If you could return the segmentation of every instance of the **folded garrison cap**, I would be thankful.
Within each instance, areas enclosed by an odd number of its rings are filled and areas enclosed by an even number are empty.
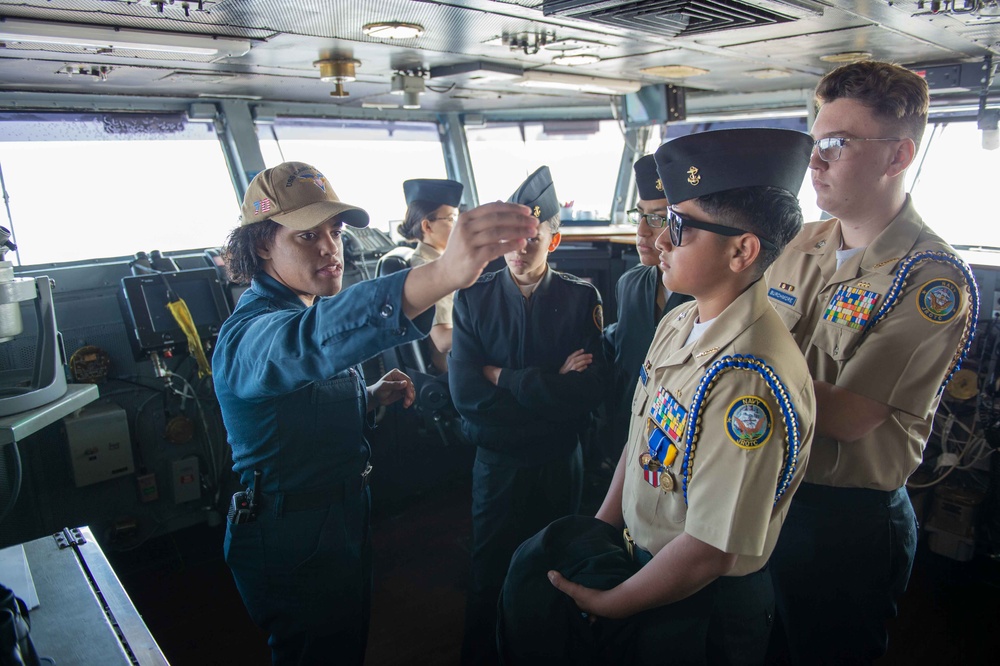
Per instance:
[[[521,544],[513,556],[498,605],[498,645],[503,663],[572,663],[576,665],[607,663],[628,663],[628,656],[633,650],[634,622],[603,619],[592,625],[579,611],[572,599],[554,587],[547,577],[548,570],[557,570],[570,580],[591,588],[611,589],[633,575],[639,568],[624,551],[621,530],[593,517],[583,516],[567,516],[554,522]]]
[[[546,221],[560,213],[560,203],[557,197],[549,168],[546,166],[542,166],[529,176],[508,199],[509,202],[525,205],[531,208],[531,215],[542,221]]]
[[[308,230],[336,217],[346,224],[356,227],[366,227],[369,223],[369,214],[362,209],[340,201],[329,182],[321,172],[314,167],[300,162],[287,162],[260,172],[253,178],[243,198],[241,210],[241,227],[269,219],[283,226],[296,230]]]
[[[460,182],[444,179],[411,179],[403,183],[404,194],[407,206],[415,200],[420,200],[447,206],[457,207],[461,201],[464,186]]]
[[[808,167],[814,141],[809,135],[795,130],[754,128],[710,131],[678,137],[659,147],[655,153],[655,162],[667,199],[674,204],[697,197],[733,189],[756,186],[770,186],[780,188],[797,195]]]
[[[640,200],[652,201],[666,199],[662,183],[657,171],[654,155],[646,155],[637,160],[633,165],[635,176],[635,180],[639,194]]]

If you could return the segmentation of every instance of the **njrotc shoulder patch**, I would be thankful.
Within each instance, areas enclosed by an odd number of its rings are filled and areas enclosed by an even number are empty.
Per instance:
[[[951,280],[940,278],[925,283],[920,289],[917,295],[917,305],[920,312],[929,321],[940,324],[946,323],[954,319],[958,313],[961,300],[961,294],[959,286]]]
[[[599,331],[603,331],[603,310],[601,304],[597,304],[594,308],[592,314],[593,319],[594,323]]]
[[[871,316],[872,312],[880,294],[857,287],[841,285],[831,299],[823,315],[824,320],[843,325],[856,330],[863,329]]]
[[[749,395],[738,398],[730,405],[725,419],[726,423],[726,431],[732,442],[741,448],[751,450],[759,448],[767,442],[773,432],[773,417],[767,402],[761,397]]]

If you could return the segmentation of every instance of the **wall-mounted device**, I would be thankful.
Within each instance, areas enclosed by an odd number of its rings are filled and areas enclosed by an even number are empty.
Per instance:
[[[122,288],[119,300],[125,320],[132,334],[130,340],[136,360],[144,360],[149,354],[188,348],[185,334],[167,306],[170,301],[179,297],[185,301],[200,339],[211,344],[217,336],[221,325],[231,312],[222,282],[214,268],[200,268],[190,270],[130,276],[121,279]]]
[[[127,414],[120,406],[113,404],[100,404],[83,409],[77,414],[65,418],[64,425],[75,486],[80,487],[126,475],[134,471],[134,463]]]
[[[5,260],[6,251],[17,248],[10,240],[10,231],[0,226],[0,343],[11,341],[24,332],[21,304],[32,300],[37,323],[34,365],[31,369],[3,371],[0,375],[0,416],[6,416],[37,408],[57,400],[66,394],[67,386],[64,368],[65,354],[58,332],[50,279],[46,275],[35,278],[14,278],[13,263]]]

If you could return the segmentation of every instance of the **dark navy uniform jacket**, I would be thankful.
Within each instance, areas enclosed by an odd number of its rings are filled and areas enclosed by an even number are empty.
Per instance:
[[[507,269],[482,275],[474,285],[455,294],[453,345],[450,355],[449,372],[452,399],[463,419],[463,431],[480,450],[480,456],[496,454],[495,460],[532,466],[570,453],[578,443],[578,434],[589,425],[591,414],[603,398],[608,374],[602,351],[601,334],[603,319],[600,294],[594,286],[576,277],[549,269],[529,300],[524,298]],[[571,353],[581,348],[594,355],[593,362],[586,370],[559,375],[559,369]],[[481,369],[488,364],[503,368],[497,387],[484,377]]]
[[[332,297],[321,298],[308,308],[293,292],[263,272],[256,276],[222,327],[213,357],[214,383],[232,450],[233,468],[248,486],[256,469],[262,470],[262,492],[296,493],[325,487],[361,472],[371,452],[363,434],[366,412],[366,382],[359,364],[383,350],[427,335],[433,316],[433,308],[411,321],[402,313],[402,287],[408,270],[357,284]]]
[[[656,299],[660,281],[658,267],[639,264],[626,271],[616,283],[617,321],[607,327],[604,334],[608,357],[613,359],[613,378],[609,403],[614,447],[624,446],[628,431],[632,399],[639,376],[639,369],[645,358],[660,319],[674,307],[691,300],[691,296],[675,293],[671,293],[660,316],[656,317]]]

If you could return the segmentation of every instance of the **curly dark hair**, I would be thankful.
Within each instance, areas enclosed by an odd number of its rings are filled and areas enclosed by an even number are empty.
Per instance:
[[[421,223],[423,219],[428,219],[442,204],[433,202],[428,200],[415,199],[408,206],[405,219],[397,228],[398,232],[406,239],[419,241],[423,239],[423,233]]]
[[[880,121],[885,123],[900,136],[910,138],[919,146],[926,126],[929,107],[928,85],[924,78],[901,66],[887,62],[873,61],[864,61],[841,66],[826,74],[818,84],[815,93],[817,107],[841,98],[854,99],[869,108]]]
[[[279,224],[270,219],[235,228],[229,235],[221,253],[224,260],[230,280],[239,284],[249,284],[251,280],[262,268],[263,261],[256,252],[260,248],[269,246],[273,243]]]
[[[755,186],[729,190],[696,198],[702,210],[726,225],[742,229],[768,241],[776,247],[771,248],[762,244],[760,254],[756,262],[757,276],[761,275],[780,254],[789,241],[797,235],[803,225],[803,215],[796,195],[784,189],[767,186]]]

